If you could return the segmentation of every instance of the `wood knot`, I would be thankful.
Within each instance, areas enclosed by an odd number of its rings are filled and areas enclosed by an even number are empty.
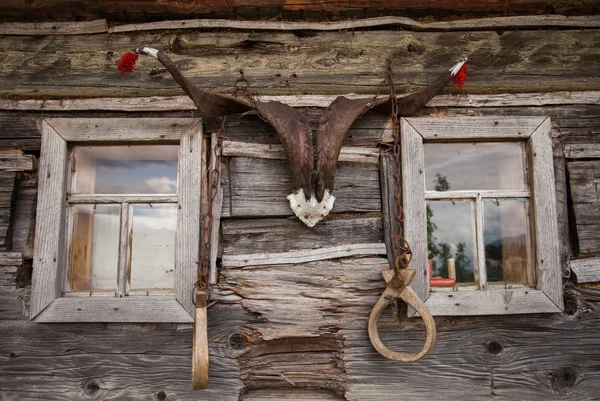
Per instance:
[[[94,380],[89,380],[84,382],[82,388],[85,394],[89,396],[92,396],[96,394],[100,389],[100,385]]]
[[[228,344],[232,349],[237,350],[243,350],[247,343],[247,340],[245,336],[241,333],[234,333],[228,337]]]
[[[498,355],[502,352],[503,348],[502,344],[498,341],[496,340],[492,340],[487,344],[487,348],[488,352],[494,355]]]
[[[552,375],[552,385],[553,389],[558,391],[573,387],[577,380],[577,372],[573,367],[569,366],[563,366],[554,371]]]
[[[166,400],[167,396],[165,392],[162,389],[154,394],[154,398],[160,401],[162,401]]]

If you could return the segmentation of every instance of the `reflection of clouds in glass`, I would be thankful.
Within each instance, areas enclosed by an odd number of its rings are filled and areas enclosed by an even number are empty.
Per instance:
[[[165,176],[161,177],[153,177],[145,180],[145,184],[148,189],[147,193],[175,193],[177,189],[177,181],[168,177]]]
[[[160,161],[148,160],[106,160],[103,162],[111,162],[106,164],[97,164],[96,173],[95,193],[114,194],[142,194],[173,193],[177,193],[177,160]]]
[[[444,242],[450,245],[453,256],[457,249],[457,245],[461,242],[465,244],[465,253],[471,260],[470,270],[473,270],[473,264],[476,259],[474,251],[474,242],[475,238],[473,230],[473,206],[472,202],[466,201],[455,201],[454,204],[450,201],[429,201],[427,204],[433,213],[431,221],[438,227],[432,234],[436,239],[436,245]]]
[[[524,185],[523,162],[522,149],[520,144],[516,142],[502,143],[428,143],[424,144],[425,154],[425,168],[426,190],[435,190],[436,174],[446,177],[450,186],[450,190],[463,190],[472,189],[476,190],[497,189],[523,189]]]
[[[508,222],[504,222],[505,226],[505,230],[510,230],[513,237],[520,237],[526,235],[526,213],[525,208],[527,201],[524,199],[486,199],[484,202],[484,244],[498,244],[502,239],[502,216],[515,216],[510,221],[514,223],[518,223],[518,225],[512,224],[508,227]],[[514,240],[517,238],[511,238]]]
[[[176,205],[155,205],[151,206],[147,205],[134,205],[134,224],[144,228],[144,229],[176,231],[176,227],[177,209]]]

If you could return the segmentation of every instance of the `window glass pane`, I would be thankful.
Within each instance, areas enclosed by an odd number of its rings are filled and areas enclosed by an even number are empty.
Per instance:
[[[478,190],[526,190],[524,168],[523,148],[520,142],[504,142],[490,143],[483,142],[479,143],[424,143],[426,191]]]
[[[151,205],[133,205],[133,221],[130,278],[130,289],[134,290],[145,289],[174,289],[175,249],[175,237],[177,214],[177,204],[155,204]]]
[[[432,289],[439,287],[451,287],[463,285],[475,286],[475,277],[476,253],[474,211],[474,203],[470,201],[427,201],[428,255],[433,273],[430,279],[430,285]]]
[[[488,281],[488,286],[491,290],[494,284],[524,284],[528,282],[527,273],[529,264],[530,244],[528,225],[528,215],[527,211],[528,201],[524,199],[485,199],[484,204],[484,235],[486,266]]]
[[[75,171],[73,178],[73,193],[86,194],[173,194],[177,193],[177,167],[178,145],[156,145],[154,146],[108,146],[78,147],[74,149]]]
[[[119,236],[120,230],[120,205],[109,205],[76,205],[72,207],[73,221],[72,227],[70,263],[67,279],[66,291],[110,290],[115,292],[117,285]]]

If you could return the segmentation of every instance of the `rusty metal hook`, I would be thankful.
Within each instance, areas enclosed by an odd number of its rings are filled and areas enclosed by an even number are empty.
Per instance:
[[[402,362],[413,362],[425,356],[432,348],[435,342],[436,336],[436,329],[435,322],[431,314],[425,305],[414,291],[409,286],[415,276],[415,270],[400,270],[401,281],[401,285],[396,288],[392,285],[391,281],[394,276],[394,269],[388,269],[381,272],[387,284],[386,288],[371,312],[368,324],[368,333],[372,344],[377,351],[386,358]],[[382,313],[389,305],[393,303],[396,299],[401,299],[418,312],[425,323],[426,329],[426,341],[421,351],[415,354],[400,353],[389,350],[382,342],[378,332],[377,323]]]

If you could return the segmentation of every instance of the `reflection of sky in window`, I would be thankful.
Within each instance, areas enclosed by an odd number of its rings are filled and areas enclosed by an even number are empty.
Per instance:
[[[504,189],[519,190],[524,189],[523,156],[521,144],[517,142],[487,143],[424,143],[425,161],[425,170],[426,190],[434,191],[437,181],[437,174],[446,178],[449,185],[449,190],[483,190]]]
[[[510,229],[514,237],[509,240],[522,242],[525,241],[527,218],[525,208],[527,199],[486,199],[484,202],[484,245],[492,244],[497,245],[501,243],[502,239],[502,214],[515,216],[511,218],[511,222],[516,224],[511,224],[510,227],[507,227],[508,222],[504,222],[506,231]],[[505,242],[510,238],[504,238]]]
[[[434,241],[438,245],[443,242],[450,244],[453,257],[456,254],[457,246],[461,242],[465,244],[465,254],[472,260],[468,270],[473,271],[476,259],[474,251],[475,247],[474,221],[473,202],[467,201],[455,201],[454,203],[450,201],[428,201],[427,204],[431,210],[432,214],[431,220],[437,227],[433,232]]]
[[[95,193],[110,194],[121,193],[138,194],[177,193],[177,160],[103,160],[101,159],[96,161],[96,172]]]
[[[173,288],[174,282],[175,245],[177,212],[177,205],[173,204],[143,205],[133,206],[133,223],[131,261],[131,289]]]

